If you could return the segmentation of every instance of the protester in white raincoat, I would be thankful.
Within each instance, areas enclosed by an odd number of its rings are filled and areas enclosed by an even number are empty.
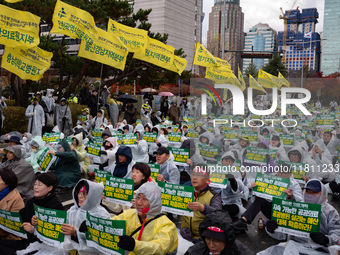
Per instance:
[[[30,157],[26,159],[26,163],[27,162],[31,164],[33,168],[35,173],[37,173],[38,172],[40,167],[38,163],[38,159],[46,147],[45,146],[41,136],[37,136],[31,141],[32,152]]]
[[[318,166],[320,166],[320,169],[316,169],[318,173],[317,172],[319,181],[320,180],[327,181],[333,181],[335,178],[335,173],[333,170],[332,166],[330,167],[328,166],[332,165],[332,157],[329,151],[322,140],[318,140],[314,145],[311,151],[309,151],[309,154],[314,161],[315,161]]]
[[[168,139],[163,135],[160,132],[160,127],[158,126],[156,126],[152,128],[151,132],[157,133],[157,138],[155,143],[151,143],[149,146],[149,156],[150,154],[151,158],[154,158],[154,152],[156,152],[158,148],[162,146],[164,147],[168,147],[169,143]]]
[[[135,135],[136,133],[138,137],[137,144],[136,146],[131,146],[132,153],[134,161],[137,162],[149,163],[148,149],[148,145],[146,141],[144,140],[143,139],[144,133],[144,129],[142,124],[138,124],[136,127],[135,131]]]
[[[104,116],[104,110],[98,110],[97,112],[97,116],[93,118],[89,121],[89,123],[91,127],[91,128],[95,129],[99,129],[104,123],[105,127],[108,123],[107,120]]]
[[[117,141],[116,137],[110,137],[106,139],[105,138],[104,146],[104,150],[100,151],[101,155],[100,159],[101,163],[100,168],[102,171],[104,167],[106,167],[111,166],[116,160],[116,156],[115,156],[119,146],[117,142]]]
[[[21,145],[22,158],[25,159],[31,156],[32,148],[31,149],[32,134],[28,133],[24,133],[24,134],[21,140],[22,146]]]
[[[73,132],[72,127],[72,116],[70,108],[67,106],[67,102],[65,98],[62,98],[59,105],[56,108],[56,122],[60,132],[63,132],[65,136],[69,136],[72,135]]]
[[[38,136],[42,136],[42,127],[45,126],[45,117],[43,108],[38,104],[38,102],[37,98],[33,98],[33,100],[32,104],[27,107],[25,115],[29,119],[28,126],[28,133],[31,133],[33,137]]]

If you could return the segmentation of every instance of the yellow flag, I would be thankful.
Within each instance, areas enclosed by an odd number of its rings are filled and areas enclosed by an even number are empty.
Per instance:
[[[246,88],[246,84],[243,77],[242,72],[241,73],[239,66],[238,69],[238,78],[241,84],[241,89],[243,92]]]
[[[290,84],[280,72],[279,73],[278,77],[280,80],[282,85],[289,87],[290,87]]]
[[[93,38],[93,44],[91,45],[84,41],[82,41],[80,47],[79,51],[78,56],[93,60],[119,69],[124,70],[127,57],[128,51],[124,44],[114,35],[107,32],[101,29],[97,28],[97,34],[98,38]]]
[[[11,3],[16,3],[24,0],[5,0],[6,2]]]
[[[206,50],[204,46],[197,42],[196,41],[195,50],[195,54],[193,64],[195,65],[207,67],[216,67],[220,66],[215,57],[207,50]]]
[[[40,43],[39,34],[39,29],[40,17],[37,16],[25,11],[19,11],[8,7],[4,5],[0,5],[0,43],[6,46],[15,47],[32,47],[36,46]]]
[[[130,27],[119,23],[110,19],[109,18],[108,27],[108,32],[113,34],[117,36],[124,44],[128,49],[129,52],[139,53],[143,54],[147,46],[148,36],[148,32],[145,30]]]
[[[249,73],[249,87],[255,89],[255,90],[259,90],[262,91],[266,93],[266,92],[261,85],[262,84],[259,84]]]
[[[258,83],[260,83],[263,87],[268,88],[273,88],[277,87],[277,85],[272,79],[270,74],[260,69],[259,68],[258,77]]]
[[[148,38],[147,42],[147,46],[144,52],[145,53],[134,53],[134,58],[148,62],[169,70],[173,70],[174,54],[174,47],[165,44],[155,39],[149,38]]]
[[[283,85],[280,79],[277,77],[268,73],[267,73],[271,79],[273,83],[275,83],[277,88],[280,90],[282,85]]]
[[[214,67],[208,67],[206,70],[205,78],[213,80],[215,83],[220,84],[229,84],[234,85],[242,89],[242,86],[240,82],[230,69]]]
[[[21,78],[25,80],[30,80],[37,81],[43,78],[43,73],[49,69],[53,53],[45,51],[37,47],[27,48],[20,48],[18,47],[14,48],[6,46],[5,49],[5,53],[2,58],[2,67],[11,72],[17,75]]]
[[[53,23],[53,27],[50,33],[53,34],[63,34],[75,39],[78,38],[90,44],[93,44],[93,39],[96,35],[97,28],[96,28],[94,19],[92,15],[87,12],[58,0],[55,7],[52,19]]]
[[[180,76],[181,74],[185,69],[187,65],[187,62],[185,58],[182,58],[175,55],[174,57],[173,68],[172,67],[171,71],[178,73]]]
[[[223,101],[226,101],[228,97],[228,93],[227,95],[228,89],[224,89],[223,94]]]
[[[216,60],[220,67],[225,67],[223,68],[231,69],[231,65],[225,60],[223,60],[217,57],[215,57]]]

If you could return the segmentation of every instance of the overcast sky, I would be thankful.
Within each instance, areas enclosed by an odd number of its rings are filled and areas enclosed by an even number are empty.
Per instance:
[[[244,22],[244,31],[248,32],[249,28],[259,23],[259,22],[266,23],[276,31],[283,31],[283,20],[279,19],[279,15],[281,14],[280,7],[282,7],[284,11],[289,10],[292,6],[295,0],[240,0],[240,5],[244,14],[245,21]],[[298,5],[300,10],[300,11],[305,8],[317,8],[319,13],[319,22],[316,26],[316,32],[323,32],[324,4],[324,0],[298,0],[294,7],[295,10]],[[203,11],[205,12],[205,16],[203,24],[203,43],[205,43],[207,39],[207,33],[209,22],[209,14],[211,11],[214,4],[214,0],[203,0]]]

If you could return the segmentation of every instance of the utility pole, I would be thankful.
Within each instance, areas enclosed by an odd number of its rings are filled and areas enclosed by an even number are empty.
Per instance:
[[[222,37],[222,58],[224,61],[225,47],[225,30],[226,14],[225,16],[226,12],[226,0],[224,0],[223,9],[223,24],[222,26],[223,30]]]

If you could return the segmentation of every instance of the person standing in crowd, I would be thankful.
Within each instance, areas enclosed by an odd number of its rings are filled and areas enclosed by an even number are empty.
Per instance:
[[[181,113],[183,119],[183,116],[188,116],[190,108],[190,103],[189,103],[187,98],[183,98],[180,105]]]
[[[151,113],[152,109],[150,105],[147,103],[146,103],[142,105],[140,113],[142,122],[143,127],[144,126],[148,123],[152,124],[151,119]]]
[[[100,96],[104,106],[107,110],[108,114],[108,118],[110,118],[110,110],[109,106],[107,102],[109,94],[110,94],[107,89],[107,86],[103,86],[103,88],[102,92]]]
[[[49,112],[45,114],[46,116],[46,122],[45,124],[46,128],[46,132],[49,132],[49,134],[54,126],[54,117],[55,105],[55,101],[52,96],[53,90],[51,89],[47,89],[46,96],[43,96],[42,99],[45,103],[47,107],[48,111]]]
[[[5,99],[1,99],[0,106],[0,134],[1,136],[1,132],[2,130],[5,117],[4,118],[3,114],[2,110],[7,107],[7,105],[4,100]]]
[[[115,128],[119,121],[119,113],[120,109],[119,108],[119,104],[116,100],[116,94],[114,94],[112,98],[110,94],[108,97],[107,100],[108,107],[109,105],[110,115],[111,125]]]
[[[135,115],[136,111],[134,105],[130,102],[129,101],[125,107],[124,106],[122,111],[124,112],[124,119],[128,122],[126,123],[130,125],[134,123],[135,123]]]
[[[72,134],[73,133],[72,126],[72,116],[70,108],[67,106],[67,102],[65,98],[62,98],[59,105],[56,108],[56,121],[60,132],[64,133],[65,136],[68,136]]]
[[[162,114],[161,118],[166,118],[168,113],[169,108],[169,104],[168,97],[166,96],[162,96],[161,107],[160,105],[160,110]]]
[[[42,129],[45,125],[45,114],[43,109],[41,105],[38,104],[38,99],[34,96],[32,104],[27,107],[25,115],[29,119],[28,128],[28,132],[32,134],[33,137],[38,136],[42,136]]]
[[[90,108],[90,112],[93,118],[94,117],[97,115],[97,111],[100,107],[103,104],[101,99],[99,97],[99,102],[98,99],[98,93],[96,89],[92,90],[92,95],[90,96],[88,105]]]
[[[90,97],[91,95],[89,90],[89,86],[90,86],[88,82],[85,82],[85,86],[82,88],[80,94],[81,92],[81,101],[82,99],[81,104],[84,105],[89,105],[90,101]]]
[[[180,120],[181,111],[179,107],[178,107],[176,102],[173,102],[172,106],[169,109],[169,120],[173,122],[174,123],[175,123]]]

